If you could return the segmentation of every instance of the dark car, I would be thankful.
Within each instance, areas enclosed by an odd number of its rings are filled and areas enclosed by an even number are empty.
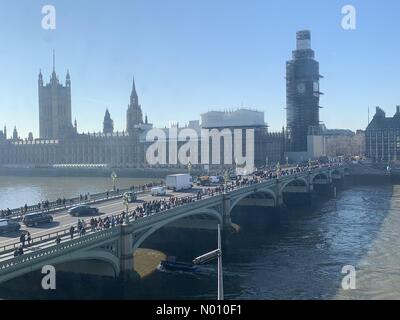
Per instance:
[[[42,224],[49,223],[53,221],[53,217],[50,215],[45,213],[39,212],[38,213],[34,213],[26,214],[23,219],[23,223],[27,226],[31,227],[32,226],[36,226],[40,224]]]
[[[14,222],[10,220],[4,219],[0,219],[0,234],[11,232],[19,231],[20,229],[20,224],[16,222]]]
[[[86,205],[80,205],[82,206],[77,206],[69,209],[68,212],[69,214],[73,216],[90,215],[95,215],[99,213],[99,209],[98,208],[94,208]]]

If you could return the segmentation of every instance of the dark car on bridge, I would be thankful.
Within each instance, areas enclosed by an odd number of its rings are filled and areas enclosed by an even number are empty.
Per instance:
[[[49,223],[53,221],[53,217],[50,215],[46,213],[40,212],[36,212],[38,213],[34,213],[26,214],[23,219],[23,223],[28,227],[37,226],[40,224],[42,224]]]
[[[96,215],[99,213],[99,209],[98,208],[94,208],[86,205],[80,205],[82,206],[77,206],[69,209],[68,212],[69,214],[73,216],[90,215]]]
[[[14,222],[10,220],[4,219],[0,219],[0,234],[4,234],[5,233],[19,231],[20,229],[20,224],[16,222]]]

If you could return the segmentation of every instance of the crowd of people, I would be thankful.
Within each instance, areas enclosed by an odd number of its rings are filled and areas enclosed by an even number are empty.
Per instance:
[[[24,248],[31,246],[32,237],[29,231],[24,231],[26,232],[22,232],[20,236],[20,245],[14,252],[14,257],[16,257],[23,254],[24,252]]]
[[[0,218],[5,218],[9,217],[16,212],[20,214],[25,214],[29,212],[41,211],[49,211],[54,208],[72,206],[76,203],[80,203],[89,201],[94,197],[88,192],[84,194],[79,194],[79,197],[76,199],[73,198],[69,199],[63,198],[59,198],[54,201],[45,200],[40,202],[35,205],[27,206],[29,205],[25,203],[22,207],[15,209],[11,209],[9,208],[0,210]],[[134,185],[129,188],[132,191],[140,191],[144,192],[156,185],[151,182],[146,184],[134,186]],[[111,196],[115,195],[120,193],[120,189],[116,188],[115,190],[111,191],[106,191],[105,195],[107,199]],[[160,182],[162,185],[163,181]]]

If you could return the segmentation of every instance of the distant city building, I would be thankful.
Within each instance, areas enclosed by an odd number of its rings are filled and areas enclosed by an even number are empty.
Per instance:
[[[254,158],[255,166],[259,167],[267,165],[275,164],[284,160],[285,141],[285,134],[283,129],[282,132],[269,133],[267,124],[265,123],[264,112],[257,111],[249,109],[242,108],[234,111],[211,111],[201,115],[202,122],[201,127],[205,129],[230,129],[232,133],[236,129],[254,129]],[[242,149],[244,153],[246,149],[246,140],[244,138]],[[223,154],[224,146],[224,140],[221,144],[221,155]],[[245,133],[243,130],[243,136]]]
[[[44,85],[43,80],[43,76],[40,70],[38,81],[39,107],[39,123],[40,139],[59,139],[71,135],[73,132],[71,117],[71,81],[69,73],[67,71],[65,86],[60,83],[55,71],[55,56],[53,52],[53,70],[49,84]]]
[[[315,55],[311,47],[311,36],[310,31],[299,31],[297,34],[297,43],[296,50],[293,51],[293,58],[286,63],[287,101],[287,121],[288,151],[293,152],[307,152],[307,135],[319,134],[319,128],[320,124],[319,117],[319,100],[321,93],[319,87],[319,80],[322,76],[319,73],[319,63],[314,59]]]
[[[400,106],[396,106],[396,112],[393,117],[387,117],[384,111],[379,107],[376,108],[376,113],[366,129],[365,133],[366,145],[365,143],[366,152],[366,156],[376,162],[387,162],[400,160]]]
[[[325,129],[324,134],[326,141],[326,155],[331,157],[344,156],[361,156],[365,155],[365,132],[362,130],[357,130],[356,133],[350,130],[346,129]]]
[[[205,113],[201,115],[201,122],[203,128],[225,128],[223,127],[231,128],[250,127],[254,128],[259,127],[266,127],[264,120],[264,112],[247,109],[242,108],[234,111],[212,111]]]

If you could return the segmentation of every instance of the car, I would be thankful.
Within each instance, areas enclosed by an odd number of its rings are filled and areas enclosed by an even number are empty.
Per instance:
[[[123,196],[123,198],[127,200],[127,202],[131,203],[137,200],[137,194],[134,192],[125,192]]]
[[[6,219],[0,219],[0,234],[11,232],[19,231],[21,226],[20,225],[19,223]]]
[[[162,196],[166,195],[166,187],[153,187],[151,190],[151,195],[154,196]]]
[[[98,208],[94,208],[86,205],[79,205],[81,206],[76,206],[68,210],[68,213],[73,216],[88,215],[95,215],[99,213],[99,209]]]
[[[40,212],[36,212],[38,213],[30,213],[25,215],[22,221],[25,225],[30,227],[39,225],[40,224],[49,223],[53,221],[53,217],[50,215],[46,213]]]

